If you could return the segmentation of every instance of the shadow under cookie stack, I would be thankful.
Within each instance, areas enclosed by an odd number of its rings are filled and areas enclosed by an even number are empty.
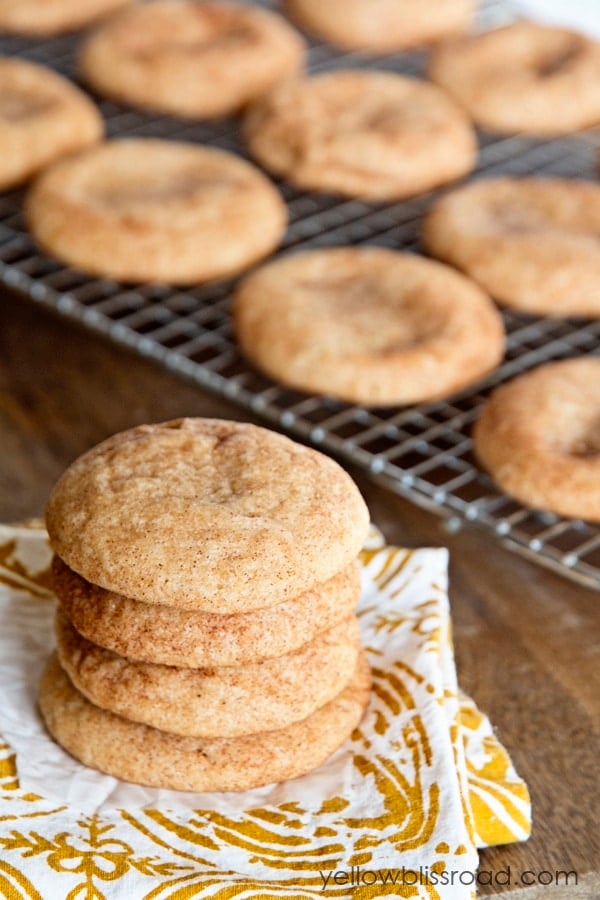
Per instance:
[[[362,717],[371,683],[354,610],[361,589],[357,558],[368,529],[368,512],[353,481],[335,462],[282,436],[251,425],[213,420],[190,419],[137,428],[114,436],[76,461],[59,480],[48,503],[47,526],[55,555],[53,569],[58,606],[56,624],[58,651],[49,661],[40,687],[40,707],[50,733],[68,752],[87,765],[123,779],[157,787],[196,791],[236,791],[294,778],[319,766],[348,738]]]

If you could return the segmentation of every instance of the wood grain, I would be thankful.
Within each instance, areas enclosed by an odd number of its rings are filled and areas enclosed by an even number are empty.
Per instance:
[[[382,528],[390,542],[412,546],[446,544],[451,550],[451,595],[459,676],[463,687],[492,718],[499,735],[531,788],[535,817],[534,834],[529,843],[484,851],[480,866],[497,871],[511,867],[514,883],[507,888],[481,888],[481,895],[510,890],[516,899],[600,897],[600,845],[598,841],[598,777],[600,753],[600,595],[576,586],[505,551],[486,536],[468,528],[454,535],[446,532],[442,521],[398,498],[353,472],[370,506],[373,520]],[[0,522],[40,515],[54,480],[77,455],[112,433],[145,421],[158,421],[184,415],[207,415],[248,420],[245,412],[205,394],[168,373],[5,292],[0,297]],[[521,894],[520,871],[577,870],[580,884],[577,888],[536,887]]]

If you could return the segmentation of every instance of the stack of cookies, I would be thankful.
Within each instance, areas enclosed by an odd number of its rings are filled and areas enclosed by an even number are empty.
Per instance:
[[[186,791],[242,790],[295,777],[319,765],[347,739],[362,717],[371,683],[354,611],[360,589],[357,556],[368,531],[368,511],[352,479],[332,460],[271,431],[246,424],[214,420],[188,419],[134,429],[112,437],[77,460],[58,481],[48,504],[47,525],[54,552],[54,581],[59,604],[56,621],[58,650],[43,675],[39,704],[50,733],[68,751],[84,763],[125,780]]]

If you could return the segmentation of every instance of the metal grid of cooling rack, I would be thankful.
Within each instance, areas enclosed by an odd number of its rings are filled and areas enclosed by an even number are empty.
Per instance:
[[[453,527],[467,520],[496,535],[506,546],[583,584],[600,590],[600,527],[526,509],[499,492],[473,460],[469,430],[492,386],[547,360],[582,354],[600,354],[600,322],[542,319],[505,313],[509,349],[504,364],[484,383],[449,400],[403,409],[372,410],[288,390],[255,373],[236,351],[227,311],[232,282],[180,291],[165,285],[127,287],[109,280],[93,279],[42,256],[26,234],[21,214],[22,195],[16,192],[0,196],[0,281],[34,301],[136,350],[209,390],[236,402],[279,428],[352,462],[399,494],[448,518]],[[290,225],[282,250],[365,242],[388,247],[418,250],[418,222],[438,192],[382,207],[323,195],[300,193],[283,183],[280,187],[289,207]],[[539,173],[575,177],[593,177],[600,134],[589,134],[542,142],[527,138],[480,135],[481,153],[476,178],[482,175]],[[208,143],[243,154],[236,125],[230,119],[197,124],[133,111],[103,101],[101,107],[110,134],[164,137]],[[376,66],[413,75],[422,72],[423,58],[418,52],[381,58],[337,53],[324,45],[312,45],[308,65],[312,71],[339,66]],[[64,37],[36,44],[16,38],[0,38],[0,54],[21,56],[48,64],[74,78],[75,37]],[[510,7],[502,0],[489,0],[483,7],[484,23],[510,18]]]

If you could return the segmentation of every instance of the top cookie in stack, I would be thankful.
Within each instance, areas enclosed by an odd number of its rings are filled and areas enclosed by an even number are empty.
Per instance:
[[[39,702],[50,731],[64,747],[84,762],[128,780],[190,790],[239,790],[299,775],[319,764],[345,740],[359,720],[366,702],[369,679],[352,613],[359,591],[356,557],[366,536],[368,512],[351,478],[333,460],[264,429],[232,422],[190,419],[137,428],[115,436],[77,460],[55,486],[47,509],[47,525],[55,557],[55,587],[62,608],[57,620],[60,665],[52,661],[43,679]]]

